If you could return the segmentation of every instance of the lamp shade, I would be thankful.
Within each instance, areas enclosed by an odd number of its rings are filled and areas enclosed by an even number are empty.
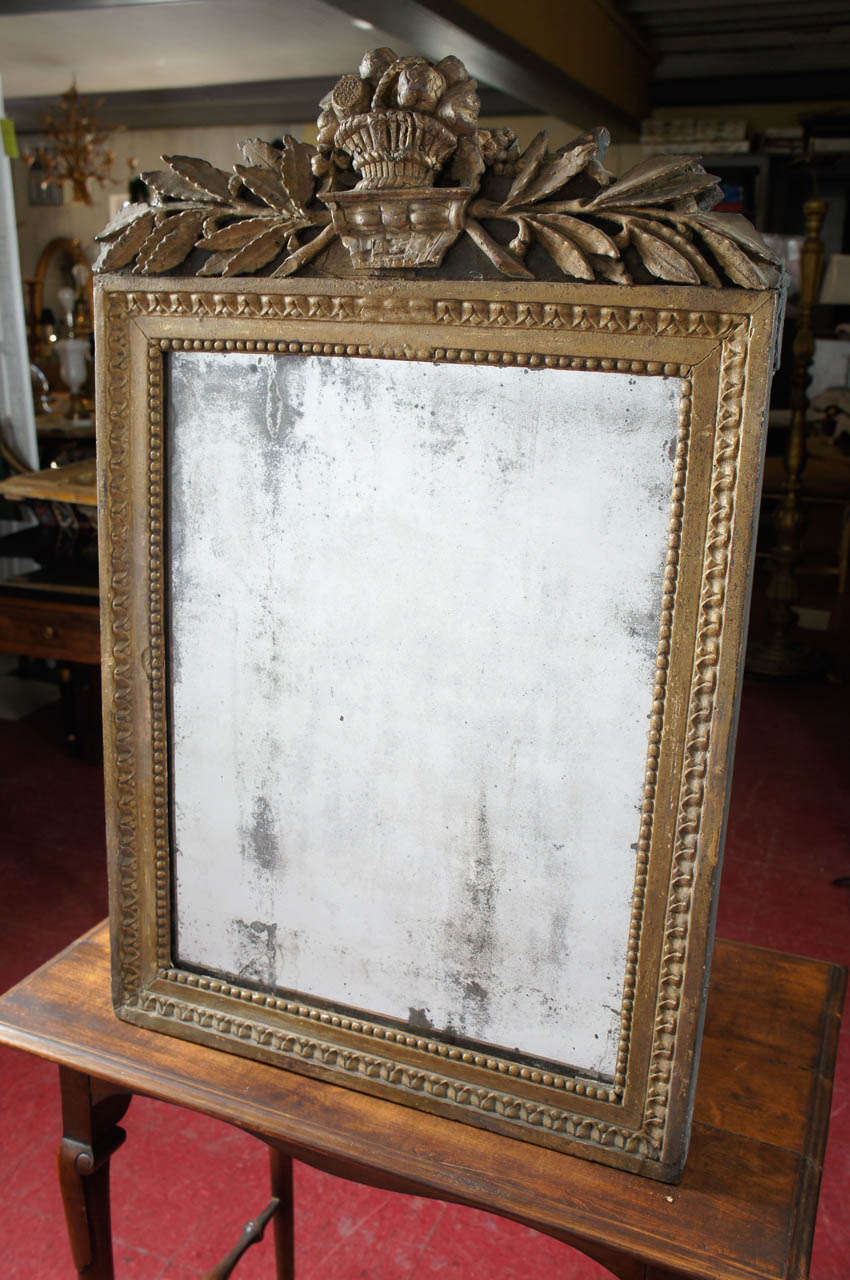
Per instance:
[[[829,259],[824,276],[819,298],[820,304],[833,305],[845,305],[850,304],[850,255],[833,254]]]

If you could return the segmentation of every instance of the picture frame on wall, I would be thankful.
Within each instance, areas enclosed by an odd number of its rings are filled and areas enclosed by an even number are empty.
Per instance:
[[[474,87],[457,60],[392,59],[376,50],[321,108],[318,147],[248,141],[234,180],[201,161],[172,156],[163,175],[145,175],[156,203],[125,207],[107,228],[96,291],[106,774],[115,1011],[126,1020],[667,1181],[678,1178],[686,1153],[721,860],[754,549],[766,407],[781,305],[772,256],[753,231],[699,207],[711,183],[693,159],[658,158],[617,181],[604,168],[600,130],[553,154],[474,128]]]

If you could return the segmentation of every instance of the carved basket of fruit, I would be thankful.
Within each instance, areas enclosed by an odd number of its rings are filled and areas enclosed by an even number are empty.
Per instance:
[[[422,58],[398,58],[388,49],[367,53],[356,76],[344,76],[323,102],[319,118],[317,170],[327,181],[319,196],[330,209],[334,226],[358,268],[390,268],[436,266],[462,229],[465,207],[483,169],[477,138],[478,99],[475,84],[458,58],[446,58],[434,66]],[[344,185],[352,169],[360,177],[353,187]],[[447,165],[450,186],[438,185]]]

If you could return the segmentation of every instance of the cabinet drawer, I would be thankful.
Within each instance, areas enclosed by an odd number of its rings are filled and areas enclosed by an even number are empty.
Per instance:
[[[81,604],[0,595],[0,651],[16,653],[29,656],[88,663],[100,663],[99,628],[99,612],[97,602]]]

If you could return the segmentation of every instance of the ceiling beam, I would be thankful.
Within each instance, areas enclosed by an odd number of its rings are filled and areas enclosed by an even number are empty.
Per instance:
[[[329,76],[154,90],[137,90],[85,95],[88,101],[98,104],[95,113],[101,122],[111,128],[152,129],[277,123],[281,126],[311,123],[317,118],[319,101],[334,85],[338,76]],[[56,113],[60,98],[52,96],[6,99],[5,112],[12,119],[19,134],[40,132],[45,111]],[[530,107],[500,91],[480,85],[479,90],[484,115],[511,115],[527,113]]]
[[[533,49],[457,0],[330,0],[334,7],[407,42],[431,59],[438,59],[451,52],[460,58],[474,77],[526,103],[531,108],[585,127],[611,121],[634,128],[645,113],[645,96],[652,59],[634,32],[631,37],[643,69],[641,89],[630,104],[617,99],[622,84],[612,75],[608,92],[590,87],[582,79]],[[587,0],[588,12],[597,10],[610,25],[616,26],[623,40],[626,21],[600,0]],[[564,51],[560,41],[553,41],[553,52],[557,57]],[[592,39],[596,31],[585,33]],[[523,12],[529,17],[528,5]]]

